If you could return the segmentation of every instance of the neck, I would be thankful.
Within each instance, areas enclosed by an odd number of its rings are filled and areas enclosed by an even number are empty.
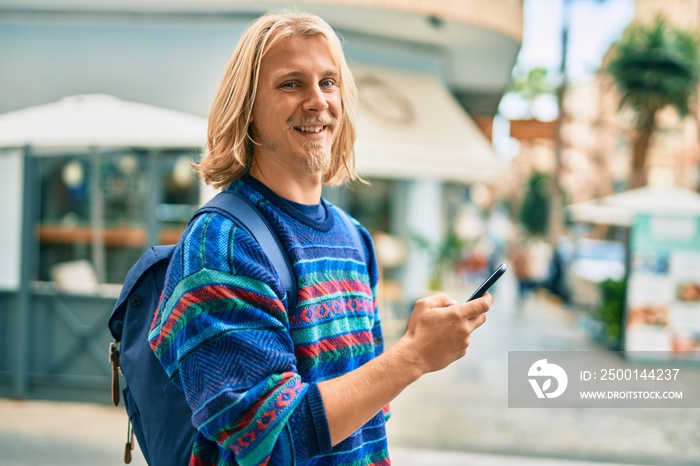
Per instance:
[[[267,166],[262,166],[254,161],[250,170],[250,175],[265,185],[276,194],[285,199],[302,204],[311,205],[320,203],[322,188],[322,178],[321,174],[304,173],[304,174],[291,172],[288,170],[276,170],[275,167]]]

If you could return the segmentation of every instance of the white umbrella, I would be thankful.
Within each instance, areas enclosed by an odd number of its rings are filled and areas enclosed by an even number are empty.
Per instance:
[[[205,142],[207,122],[204,118],[172,110],[164,109],[144,104],[125,101],[108,95],[78,95],[64,98],[57,102],[28,108],[0,115],[0,147],[22,147],[28,145],[39,148],[84,147],[125,147],[168,148],[203,147]]]
[[[584,222],[610,225],[629,226],[633,223],[634,216],[639,213],[650,213],[674,215],[700,214],[700,194],[694,191],[674,186],[647,186],[626,191],[595,200],[574,204],[567,206],[574,220]]]
[[[11,149],[3,152],[12,153],[12,149],[31,146],[32,151],[64,153],[73,148],[89,148],[96,157],[100,149],[121,148],[188,149],[199,149],[205,145],[207,122],[204,118],[144,104],[124,101],[108,95],[77,95],[64,98],[57,102],[28,108],[0,115],[0,149]],[[93,233],[92,261],[100,278],[104,277],[105,263],[102,231],[104,218],[103,206],[99,199],[102,194],[97,184],[91,184],[92,193],[90,198]],[[17,176],[8,172],[5,177]]]

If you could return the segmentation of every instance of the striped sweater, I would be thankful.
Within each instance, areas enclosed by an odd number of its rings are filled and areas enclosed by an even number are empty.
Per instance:
[[[364,263],[345,224],[327,201],[315,206],[297,205],[278,196],[257,180],[247,175],[228,186],[253,201],[272,226],[291,259],[299,287],[296,308],[288,311],[284,289],[269,261],[253,238],[222,215],[208,214],[198,217],[183,236],[170,264],[163,293],[149,336],[150,346],[176,385],[183,390],[193,413],[192,421],[197,429],[190,465],[389,465],[385,429],[385,413],[379,413],[350,437],[332,448],[328,426],[317,383],[346,374],[382,353],[383,345],[376,299],[377,270],[371,239],[366,230],[358,224],[368,261]]]

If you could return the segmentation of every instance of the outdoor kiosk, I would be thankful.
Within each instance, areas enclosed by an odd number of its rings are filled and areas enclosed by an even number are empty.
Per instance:
[[[671,186],[649,186],[623,192],[603,198],[569,206],[574,221],[629,227],[626,305],[623,326],[623,347],[629,358],[647,351],[647,357],[653,353],[657,358],[668,359],[682,358],[700,360],[700,194],[690,190]]]

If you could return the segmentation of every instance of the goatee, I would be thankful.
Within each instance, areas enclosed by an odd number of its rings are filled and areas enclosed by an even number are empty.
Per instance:
[[[307,155],[304,159],[304,163],[306,170],[310,173],[320,173],[325,174],[330,169],[332,161],[332,156],[329,150],[326,149],[323,143],[315,141],[305,144],[305,148],[307,152]]]

